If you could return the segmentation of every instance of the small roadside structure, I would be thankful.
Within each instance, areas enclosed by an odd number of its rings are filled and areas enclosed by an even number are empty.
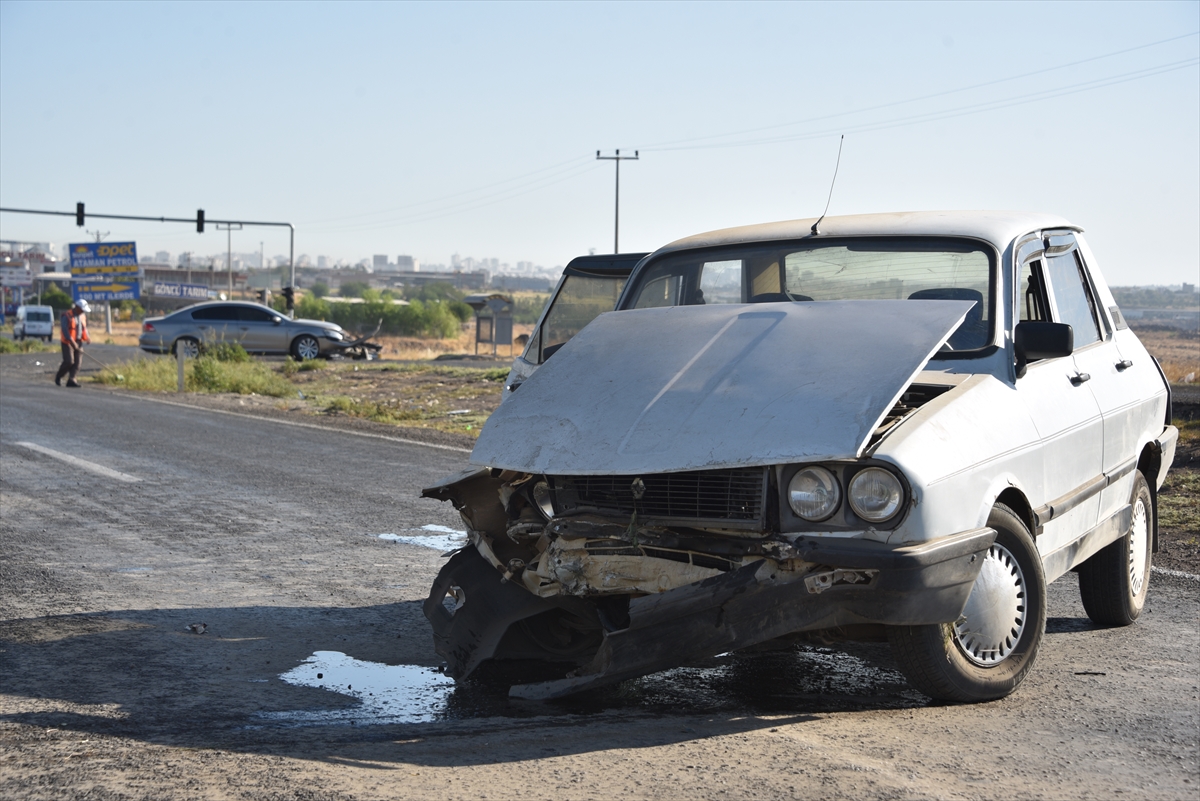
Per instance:
[[[492,345],[492,355],[496,355],[498,345],[507,345],[512,356],[513,336],[513,310],[514,302],[511,296],[495,293],[490,294],[472,294],[463,299],[474,310],[476,323],[475,354],[479,354],[480,343]]]

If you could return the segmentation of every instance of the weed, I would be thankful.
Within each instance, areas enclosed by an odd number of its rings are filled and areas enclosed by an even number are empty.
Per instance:
[[[419,420],[423,417],[423,413],[414,409],[404,409],[394,403],[369,401],[361,401],[344,396],[337,396],[329,400],[325,412],[341,413],[382,423],[398,423]]]
[[[5,338],[0,338],[0,353],[32,353],[51,352],[59,349],[36,340],[30,339],[26,339],[18,341]]]
[[[275,397],[292,397],[296,390],[286,379],[263,364],[252,361],[222,361],[209,354],[196,359],[187,361],[185,367],[185,390],[195,392],[226,392],[240,394],[256,394]],[[177,389],[177,362],[167,359],[139,359],[112,365],[98,374],[96,380],[102,384],[120,385],[128,389],[148,391],[173,391]]]

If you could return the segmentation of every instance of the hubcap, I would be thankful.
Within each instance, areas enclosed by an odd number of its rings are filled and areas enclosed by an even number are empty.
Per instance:
[[[182,342],[177,346],[183,348],[183,353],[186,358],[196,358],[199,354],[199,344],[191,340],[187,340]]]
[[[297,350],[302,359],[308,360],[317,358],[319,354],[319,346],[317,342],[310,338],[304,338],[297,344]]]
[[[1020,640],[1026,621],[1026,581],[1013,554],[1000,544],[993,544],[986,556],[961,617],[954,625],[954,639],[963,654],[975,664],[986,667],[997,665],[1011,654]]]
[[[1130,588],[1133,596],[1137,596],[1141,593],[1145,581],[1146,565],[1146,556],[1149,532],[1147,511],[1142,498],[1138,497],[1134,503],[1129,545],[1129,564]]]

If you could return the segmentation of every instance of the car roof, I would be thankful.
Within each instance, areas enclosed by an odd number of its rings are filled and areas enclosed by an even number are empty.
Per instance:
[[[649,254],[644,252],[616,254],[579,256],[571,260],[563,271],[565,275],[582,275],[623,277],[628,276],[639,261]]]
[[[814,236],[811,229],[817,218],[811,218],[727,228],[695,235],[674,241],[655,251],[655,255],[698,248],[768,241],[821,238],[847,236],[948,236],[973,238],[990,242],[1002,251],[1017,237],[1031,231],[1053,229],[1083,230],[1059,216],[1045,213],[1010,211],[960,211],[932,211],[900,212],[824,217],[819,223],[819,236]]]

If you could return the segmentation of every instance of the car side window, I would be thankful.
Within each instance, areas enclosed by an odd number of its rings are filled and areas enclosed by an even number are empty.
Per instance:
[[[1101,339],[1094,302],[1075,250],[1046,258],[1046,271],[1058,314],[1058,321],[1070,324],[1074,332],[1074,345],[1077,350]]]
[[[206,321],[234,321],[238,319],[237,314],[235,309],[222,306],[213,306],[194,310],[191,315],[193,320]]]
[[[239,307],[238,310],[240,320],[246,322],[266,323],[272,321],[275,315],[264,309],[260,309],[247,307]]]

